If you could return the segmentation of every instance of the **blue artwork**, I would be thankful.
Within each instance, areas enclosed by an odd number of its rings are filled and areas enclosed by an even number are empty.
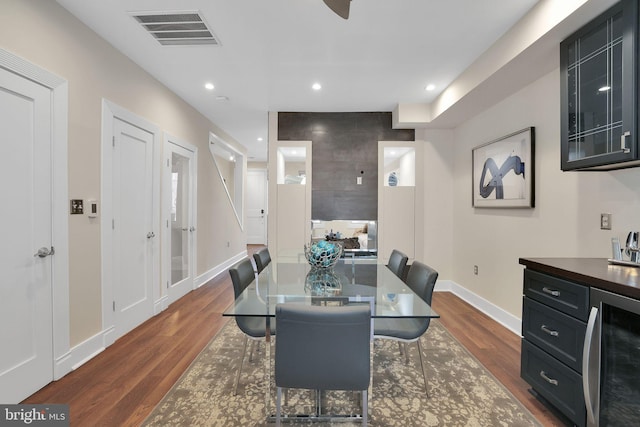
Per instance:
[[[502,208],[506,207],[519,208],[531,208],[535,206],[534,176],[535,168],[534,145],[534,128],[530,127],[474,148],[472,152],[472,181],[472,203],[474,207]]]
[[[479,184],[479,192],[481,197],[485,198],[489,197],[495,189],[495,199],[503,199],[504,197],[503,178],[512,170],[516,175],[521,175],[524,180],[525,166],[519,156],[509,156],[499,168],[493,158],[488,158],[485,162],[483,167]],[[491,179],[485,184],[486,172],[489,172]]]

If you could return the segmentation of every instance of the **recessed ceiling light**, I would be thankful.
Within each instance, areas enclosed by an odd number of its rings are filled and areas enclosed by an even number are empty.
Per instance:
[[[214,89],[214,85],[211,83],[209,82],[205,84],[205,88],[208,90],[212,90]]]
[[[318,91],[322,88],[321,84],[318,83],[314,83],[312,86],[312,88],[313,90]]]
[[[434,84],[430,84],[425,87],[426,92],[427,91],[433,91],[435,89],[435,85]]]
[[[263,139],[262,137],[258,137],[257,140],[258,141],[260,142],[264,140]]]

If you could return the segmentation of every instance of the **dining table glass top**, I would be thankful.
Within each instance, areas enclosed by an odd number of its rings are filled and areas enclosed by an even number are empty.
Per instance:
[[[278,303],[293,302],[313,305],[367,303],[372,306],[372,318],[435,318],[440,317],[424,300],[383,264],[375,262],[364,262],[342,259],[331,269],[314,269],[303,259],[297,260],[288,259],[281,261],[273,261],[265,268],[224,313],[225,316],[254,316],[275,317],[275,308]]]

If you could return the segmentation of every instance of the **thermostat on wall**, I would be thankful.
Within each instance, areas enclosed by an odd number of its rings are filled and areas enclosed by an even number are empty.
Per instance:
[[[98,202],[99,201],[90,199],[87,202],[88,205],[87,214],[89,218],[94,218],[98,217]]]

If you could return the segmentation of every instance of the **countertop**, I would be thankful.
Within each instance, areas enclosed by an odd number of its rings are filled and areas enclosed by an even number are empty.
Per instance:
[[[640,299],[640,268],[636,267],[609,264],[607,258],[520,258],[519,263],[531,269],[583,284],[583,285],[602,289],[636,299]]]

